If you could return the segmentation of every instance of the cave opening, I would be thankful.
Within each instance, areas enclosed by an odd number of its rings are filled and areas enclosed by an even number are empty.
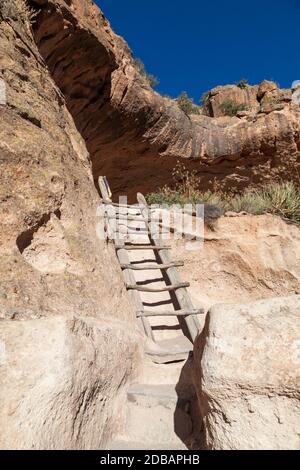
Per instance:
[[[85,141],[92,163],[92,169],[97,189],[98,189],[97,180],[102,171],[102,159],[101,151],[110,140],[110,126],[113,122],[114,111],[111,106],[110,100],[111,92],[111,73],[118,67],[114,57],[108,46],[87,28],[80,24],[69,8],[74,3],[70,0],[64,5],[55,5],[45,0],[28,0],[28,4],[36,13],[32,22],[32,28],[35,42],[52,78],[64,96],[66,105],[75,123],[77,129]]]

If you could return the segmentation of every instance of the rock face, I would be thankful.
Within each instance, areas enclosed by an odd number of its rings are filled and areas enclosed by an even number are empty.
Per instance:
[[[300,449],[300,344],[299,340],[300,330],[300,295],[283,298],[271,299],[243,305],[219,305],[212,308],[207,317],[205,328],[195,346],[195,382],[204,423],[206,448],[213,449]]]
[[[137,375],[139,368],[138,336],[121,322],[101,318],[55,316],[51,318],[46,318],[23,321],[2,321],[0,331],[0,397],[1,401],[0,422],[1,428],[0,449],[99,449],[122,428],[126,395],[126,385]]]
[[[189,167],[198,171],[203,188],[212,187],[215,179],[222,182],[227,187],[239,189],[249,185],[268,181],[288,172],[288,162],[293,169],[290,173],[294,177],[294,169],[299,163],[300,134],[299,130],[300,108],[284,99],[284,106],[266,107],[263,113],[238,118],[199,116],[189,117],[179,109],[175,102],[164,98],[152,90],[134,67],[129,49],[123,40],[114,34],[100,10],[90,0],[31,0],[31,4],[40,11],[34,24],[35,39],[39,50],[64,97],[77,128],[85,140],[92,159],[94,179],[100,174],[108,175],[114,194],[136,195],[137,190],[145,192],[155,189],[170,181],[170,175],[177,158],[185,158]],[[254,111],[260,106],[255,100],[256,86],[243,90],[237,87],[230,87],[230,95],[239,101],[249,104]],[[218,101],[223,92],[221,87],[212,97],[212,106],[218,116]]]
[[[190,282],[191,286],[189,290],[195,305],[204,306],[208,309],[216,303],[232,303],[249,302],[274,296],[286,296],[300,293],[300,228],[294,225],[287,224],[278,217],[267,215],[257,216],[246,215],[237,217],[224,217],[220,218],[215,232],[206,231],[203,248],[196,252],[186,250],[184,242],[180,240],[172,242],[174,247],[173,252],[178,260],[184,260],[185,264],[180,270],[183,278]]]
[[[292,87],[292,102],[297,105],[300,105],[300,81],[298,80],[297,80],[293,82]]]
[[[28,9],[22,0],[0,2],[0,76],[5,84],[6,94],[5,104],[0,106],[0,227],[0,348],[1,354],[0,367],[1,423],[0,448],[59,448],[86,448],[90,446],[101,447],[112,430],[112,425],[107,424],[106,419],[123,421],[117,406],[125,395],[124,389],[137,373],[141,340],[135,329],[135,314],[128,300],[114,250],[96,236],[98,195],[93,182],[89,156],[84,142],[66,108],[61,92],[54,83],[35,45],[28,18]],[[86,439],[85,432],[94,439]],[[125,360],[119,364],[120,355]]]
[[[250,86],[240,87],[236,85],[229,85],[225,86],[220,86],[216,87],[209,92],[206,99],[206,104],[205,108],[209,116],[214,117],[219,117],[227,115],[224,111],[224,105],[229,103],[233,103],[238,106],[242,106],[245,107],[245,110],[256,113],[259,109],[259,103],[257,99],[258,86]]]
[[[216,87],[208,92],[205,102],[205,110],[207,115],[213,117],[224,117],[230,112],[235,114],[239,117],[248,117],[252,120],[258,112],[267,114],[273,111],[277,111],[281,110],[292,101],[292,90],[288,89],[280,89],[277,84],[271,81],[265,80],[259,86],[241,85],[229,85]]]

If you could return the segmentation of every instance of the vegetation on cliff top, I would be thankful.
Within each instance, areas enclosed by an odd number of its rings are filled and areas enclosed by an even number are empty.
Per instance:
[[[151,74],[147,71],[145,66],[141,59],[137,58],[133,59],[133,64],[136,69],[146,80],[151,87],[154,88],[159,85],[160,82],[159,81],[157,77]]]
[[[187,115],[198,115],[202,113],[202,111],[207,105],[209,99],[210,93],[209,91],[203,94],[200,100],[201,105],[197,105],[194,101],[194,99],[190,97],[186,91],[184,91],[175,99],[173,99],[168,96],[164,97],[176,102],[180,109]],[[150,86],[152,88],[157,87],[160,83],[157,77],[151,74],[147,71],[144,62],[139,58],[133,58],[133,65],[139,73],[143,76]],[[222,105],[222,109],[225,115],[232,117],[237,115],[241,111],[247,110],[247,106],[243,104],[238,104],[233,101],[225,101]],[[248,82],[246,79],[242,79],[235,84],[242,89],[246,88],[248,86]]]
[[[201,112],[201,106],[196,105],[193,100],[193,99],[188,96],[187,92],[183,91],[178,97],[175,101],[176,101],[178,105],[187,115],[196,114],[200,114]]]

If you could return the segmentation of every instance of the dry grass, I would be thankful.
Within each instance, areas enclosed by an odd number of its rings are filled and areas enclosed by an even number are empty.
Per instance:
[[[271,183],[258,189],[248,189],[242,194],[230,194],[217,187],[212,191],[199,191],[200,180],[195,173],[187,171],[183,164],[177,164],[173,172],[173,177],[174,183],[173,187],[166,186],[157,192],[148,194],[147,198],[148,204],[166,204],[170,205],[175,204],[183,206],[185,204],[209,203],[214,205],[225,211],[244,212],[257,215],[268,213],[279,216],[294,223],[300,224],[300,192],[294,183],[290,182]]]
[[[15,18],[19,18],[26,22],[26,21],[30,24],[32,24],[34,20],[38,13],[30,7],[26,0],[3,0],[2,8],[4,12],[6,17],[14,19]]]

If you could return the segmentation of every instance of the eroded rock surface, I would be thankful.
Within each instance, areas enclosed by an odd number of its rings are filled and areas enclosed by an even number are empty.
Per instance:
[[[299,341],[300,329],[300,295],[283,298],[269,299],[253,303],[236,305],[219,305],[212,307],[207,317],[205,328],[195,345],[195,383],[204,424],[206,449],[300,449],[300,345]]]
[[[0,279],[0,342],[1,448],[81,448],[100,447],[112,430],[105,419],[122,421],[118,406],[124,394],[123,389],[129,384],[137,370],[141,339],[136,330],[134,311],[128,300],[119,266],[113,249],[97,237],[96,230],[99,197],[95,188],[86,146],[66,108],[62,94],[52,80],[33,39],[25,5],[21,0],[0,2],[0,76],[5,84],[7,101],[0,106]]]
[[[206,229],[203,248],[195,252],[186,250],[186,244],[184,240],[173,241],[174,245],[173,253],[178,260],[183,259],[186,264],[180,269],[183,278],[189,281],[191,285],[189,290],[194,303],[199,306],[205,306],[207,310],[215,303],[232,303],[249,302],[274,296],[286,296],[300,293],[300,231],[299,227],[285,222],[278,217],[267,215],[256,216],[244,215],[243,216],[227,217],[220,218],[215,232]]]
[[[130,332],[127,323],[105,318],[71,317],[60,316],[22,321],[2,321],[0,327],[0,397],[1,401],[0,420],[1,431],[0,440],[0,449],[98,449],[103,447],[109,439],[121,430],[125,416],[124,405],[128,383],[137,375],[140,367],[139,357],[139,338],[131,327]]]
[[[96,209],[100,201],[93,182],[100,173],[108,175],[114,194],[153,190],[168,181],[177,158],[186,158],[190,167],[198,170],[204,188],[213,184],[214,177],[234,188],[265,182],[296,168],[299,157],[299,105],[290,103],[288,91],[268,90],[261,97],[260,113],[236,117],[187,116],[171,101],[154,92],[133,66],[130,51],[124,41],[113,33],[107,21],[97,7],[90,0],[31,0],[27,2],[37,11],[36,22],[31,24],[28,8],[23,0],[2,0],[0,7],[0,76],[2,88],[0,110],[0,225],[0,327],[1,425],[0,448],[100,448],[114,432],[121,432],[125,388],[136,376],[140,362],[140,337],[136,330],[135,314],[123,286],[123,280],[113,250],[96,236]],[[282,276],[290,281],[288,289],[295,289],[298,280],[297,268],[282,267]],[[237,256],[241,280],[247,268],[244,244]],[[259,277],[250,269],[247,278],[255,291]],[[281,289],[280,276],[271,290]],[[263,248],[273,250],[274,246],[266,241]],[[279,98],[280,108],[272,108]],[[291,432],[296,429],[291,417]],[[282,442],[286,442],[284,428]]]

